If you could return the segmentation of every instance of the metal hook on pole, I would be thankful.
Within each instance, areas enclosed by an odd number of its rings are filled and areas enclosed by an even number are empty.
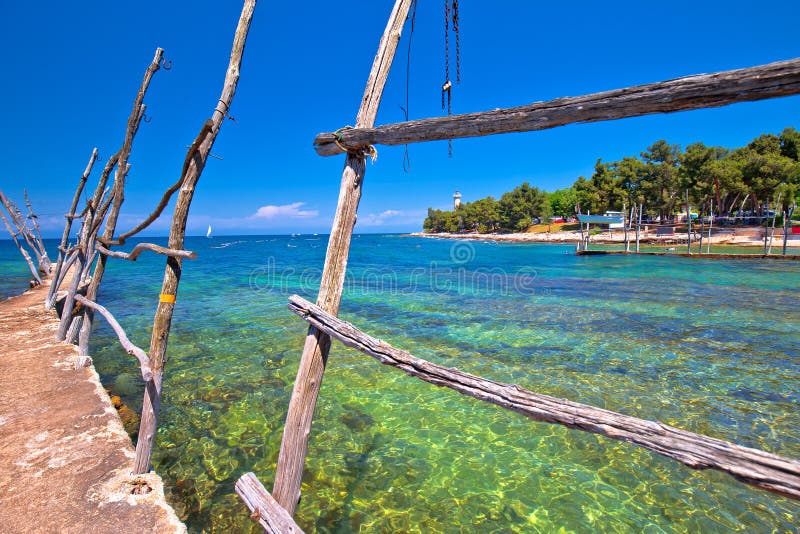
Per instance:
[[[159,63],[159,66],[165,70],[171,70],[173,63],[170,59],[169,62],[166,58],[162,57]]]

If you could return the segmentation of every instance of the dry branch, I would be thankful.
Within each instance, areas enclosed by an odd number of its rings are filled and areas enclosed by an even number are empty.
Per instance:
[[[710,74],[703,74],[576,97],[567,97],[513,108],[411,121],[370,128],[361,127],[320,134],[313,141],[319,155],[328,156],[344,152],[342,147],[352,151],[359,151],[372,144],[397,145],[419,142],[481,136],[503,133],[543,130],[569,124],[604,121],[653,114],[723,106],[736,103],[800,94],[800,58],[753,67]]]
[[[554,423],[632,443],[676,460],[695,469],[711,468],[728,473],[748,484],[796,499],[800,499],[800,461],[741,446],[725,441],[686,431],[658,422],[650,421],[595,407],[532,392],[515,385],[492,381],[451,368],[447,368],[413,356],[359,330],[354,326],[327,313],[310,302],[296,295],[289,298],[289,309],[316,327],[345,344],[375,358],[384,364],[396,367],[415,377],[438,386],[444,386],[473,397],[522,414],[537,421]]]
[[[54,275],[51,285],[55,287],[53,300],[56,300],[55,296],[59,290],[58,288],[60,287],[66,277],[70,272],[71,267],[74,265],[78,258],[78,251],[76,250],[71,252],[68,256],[67,260],[64,262],[62,270],[58,275],[57,279]]]
[[[150,243],[139,243],[128,253],[117,251],[111,251],[98,243],[95,249],[101,254],[112,257],[132,261],[136,261],[139,255],[146,250],[159,254],[172,257],[178,257],[188,259],[196,259],[197,255],[193,251],[183,250],[175,250]]]
[[[133,229],[119,236],[117,240],[108,242],[107,245],[120,245],[124,244],[126,240],[146,228],[160,216],[164,209],[168,204],[172,196],[182,185],[186,177],[188,168],[194,156],[200,145],[205,139],[210,132],[210,126],[205,124],[200,133],[195,140],[190,146],[186,156],[184,162],[180,177],[176,183],[166,190],[155,210],[141,223]]]
[[[176,201],[168,243],[168,247],[174,250],[183,250],[188,213],[196,186],[223,121],[228,112],[238,84],[246,39],[257,0],[245,0],[234,38],[229,64],[225,78],[222,92],[211,117],[204,124],[197,138],[202,140],[197,147],[191,146],[187,154],[188,165],[184,165],[184,173],[180,181],[182,185]],[[134,463],[134,473],[140,474],[149,471],[153,443],[156,433],[161,394],[164,361],[174,307],[182,270],[182,258],[168,257],[161,289],[161,296],[155,315],[149,354],[151,358],[154,374],[152,380],[147,381]]]
[[[0,209],[0,216],[10,236],[28,265],[34,278],[36,284],[41,286],[42,282],[37,269],[28,253],[17,238],[17,233],[12,228],[8,220],[4,214],[1,207]]]
[[[144,351],[132,343],[127,336],[124,330],[115,318],[106,308],[99,304],[91,301],[82,296],[77,293],[75,300],[85,306],[99,312],[107,321],[117,335],[120,342],[127,353],[137,358],[140,363],[142,378],[146,381],[151,380],[153,375],[150,359]]]
[[[330,345],[329,337],[313,328],[309,328],[290,402],[278,459],[273,495],[281,506],[293,515],[300,497],[300,490],[312,420],[321,385]],[[337,314],[341,298],[353,229],[361,196],[365,167],[364,153],[348,153],[342,175],[336,212],[328,244],[317,303],[329,313]],[[356,126],[360,128],[371,127],[374,123],[385,85],[395,53],[412,0],[396,0],[379,44],[368,79],[356,120]]]
[[[280,506],[260,482],[254,473],[248,472],[241,476],[236,482],[235,487],[236,492],[251,512],[251,518],[259,523],[267,534],[302,534],[303,532],[286,510]]]
[[[46,260],[46,252],[43,253],[43,247],[38,244],[34,235],[28,226],[25,218],[20,210],[15,203],[0,191],[0,201],[6,209],[9,215],[12,224],[17,230],[16,235],[21,236],[37,258],[37,263],[39,268],[39,272],[43,275],[49,274],[49,260]]]
[[[33,231],[34,243],[39,250],[41,255],[40,270],[43,274],[49,275],[51,271],[51,262],[47,254],[46,248],[41,234],[37,216],[33,210],[32,204],[27,193],[27,189],[23,189],[24,196],[28,210],[28,214],[27,218],[32,221]]]
[[[109,200],[113,199],[113,204],[108,214],[102,236],[106,241],[111,239],[115,231],[120,209],[124,199],[124,192],[125,180],[130,167],[128,161],[132,148],[132,144],[144,116],[145,108],[143,100],[155,72],[159,70],[164,50],[157,47],[153,60],[147,67],[129,115],[124,139],[120,150],[111,157],[107,163],[96,189],[93,199],[93,206],[100,206],[103,191],[111,171],[116,165],[116,172],[111,194]],[[96,263],[92,277],[86,296],[90,300],[96,300],[98,289],[103,277],[108,256],[101,256]],[[79,338],[79,354],[87,357],[89,339],[92,330],[93,316],[92,310],[88,310],[84,315]],[[94,217],[94,221],[88,231],[88,236],[94,235],[95,225],[99,225],[105,215],[99,208]],[[93,250],[87,249],[87,266],[91,265],[95,256]]]

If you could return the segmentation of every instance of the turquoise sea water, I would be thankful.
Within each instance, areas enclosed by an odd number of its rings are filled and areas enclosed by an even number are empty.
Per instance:
[[[800,263],[785,261],[721,261],[660,257],[575,257],[572,245],[499,244],[363,234],[354,239],[341,316],[373,335],[424,358],[496,380],[515,383],[538,392],[607,408],[800,459]],[[417,380],[334,342],[313,427],[297,522],[308,532],[789,532],[800,522],[800,504],[744,485],[719,472],[697,471],[629,444],[542,423]],[[168,498],[193,532],[255,531],[232,489],[236,478],[251,469],[270,489],[289,399],[307,324],[286,309],[286,296],[295,293],[314,300],[325,251],[325,235],[187,239],[199,259],[185,263],[169,348],[161,422],[153,464],[165,480]],[[144,254],[137,263],[112,263],[99,298],[117,317],[135,344],[147,348],[164,265],[163,258]],[[92,353],[103,381],[138,411],[142,387],[133,359],[124,353],[104,323],[93,338]],[[0,291],[25,275],[23,263],[19,275],[4,271]]]

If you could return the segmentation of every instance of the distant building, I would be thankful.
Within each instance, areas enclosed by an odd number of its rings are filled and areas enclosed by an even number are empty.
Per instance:
[[[461,204],[461,200],[462,196],[460,192],[456,190],[453,196],[453,209],[456,210]]]

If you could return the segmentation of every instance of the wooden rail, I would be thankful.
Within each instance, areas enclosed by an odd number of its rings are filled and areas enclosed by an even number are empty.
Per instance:
[[[360,127],[319,134],[314,141],[316,152],[325,157],[349,151],[360,151],[373,144],[398,145],[419,142],[482,136],[503,133],[543,130],[569,124],[604,121],[653,114],[723,106],[736,103],[800,94],[800,58],[758,66],[709,74],[702,74],[575,97],[567,97],[512,108],[395,123],[371,128]]]
[[[103,306],[87,299],[79,294],[75,294],[75,300],[85,306],[97,311],[104,317],[116,334],[121,344],[127,353],[137,358],[140,363],[142,377],[144,381],[152,380],[153,376],[150,359],[147,354],[143,350],[132,343],[127,336],[124,330],[111,313]]]
[[[264,487],[253,472],[248,472],[241,476],[237,481],[235,485],[236,492],[251,512],[251,519],[258,522],[267,534],[303,534],[302,530],[294,521],[291,515],[282,507],[278,503]]]
[[[452,368],[447,368],[411,355],[363,332],[352,325],[325,312],[321,308],[295,294],[289,300],[289,309],[319,330],[349,346],[377,359],[381,363],[399,368],[408,374],[435,385],[447,387],[459,392],[522,414],[536,421],[554,423],[632,443],[676,460],[695,469],[714,469],[728,473],[743,482],[762,489],[800,500],[800,461],[784,457],[683,430],[655,421],[646,420],[591,406],[532,392],[515,385],[492,381]]]
[[[120,259],[131,261],[135,261],[141,253],[147,250],[159,254],[171,257],[176,257],[195,260],[198,256],[193,251],[172,249],[160,246],[150,243],[139,243],[132,249],[130,253],[126,253],[121,251],[112,251],[97,243],[96,247],[97,251],[104,255]]]

